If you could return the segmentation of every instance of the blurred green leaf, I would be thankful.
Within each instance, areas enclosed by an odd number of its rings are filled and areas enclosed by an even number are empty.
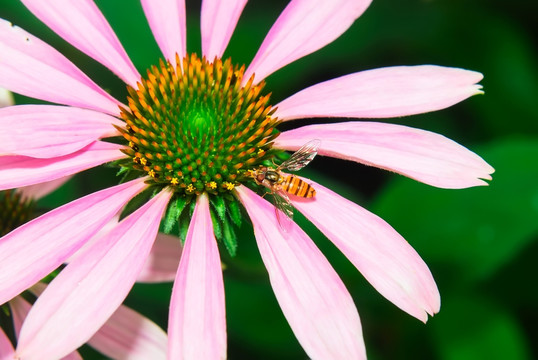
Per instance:
[[[502,308],[486,299],[466,296],[465,298],[452,298],[446,299],[441,312],[432,321],[432,326],[439,357],[442,360],[466,360],[487,359],[491,360],[500,359],[520,360],[531,359],[529,348],[524,337],[524,333],[513,316]]]
[[[510,261],[531,241],[538,230],[538,168],[535,163],[538,158],[538,140],[505,140],[477,151],[496,169],[490,186],[459,190],[446,190],[430,187],[408,179],[401,177],[388,186],[373,206],[373,210],[400,231],[430,264],[436,263],[449,266],[451,274],[456,281],[481,279],[488,276],[502,265]]]

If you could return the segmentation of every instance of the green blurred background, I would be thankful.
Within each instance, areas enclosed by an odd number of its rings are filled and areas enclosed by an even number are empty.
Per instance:
[[[387,121],[439,132],[477,152],[496,169],[490,186],[463,190],[438,189],[377,169],[327,158],[317,158],[305,173],[382,217],[397,229],[421,255],[433,272],[442,296],[442,310],[425,325],[395,307],[376,292],[326,238],[300,215],[296,218],[327,256],[345,282],[360,312],[369,359],[538,359],[538,290],[536,285],[538,240],[538,33],[536,23],[538,1],[461,0],[375,0],[369,9],[345,34],[327,47],[288,66],[266,79],[274,103],[311,84],[356,71],[392,65],[434,64],[466,68],[482,72],[485,95],[474,97],[443,111]],[[237,256],[225,271],[229,359],[303,359],[307,357],[294,337],[275,300],[249,228],[245,225]],[[140,71],[157,62],[160,55],[137,0],[97,0],[98,4],[115,30]],[[104,68],[66,43],[32,16],[18,1],[10,0],[0,4],[0,15],[52,44],[120,100],[126,96],[124,85]],[[288,1],[251,0],[247,5],[226,54],[236,62],[248,64],[272,24]],[[40,207],[44,210],[115,183],[114,169],[99,168],[77,175],[59,191],[41,201]],[[172,284],[137,285],[126,302],[165,328]],[[188,0],[188,50],[200,52],[199,1]],[[82,352],[91,359],[102,356],[85,347]],[[18,104],[37,101],[17,96]],[[293,127],[309,122],[294,122]]]

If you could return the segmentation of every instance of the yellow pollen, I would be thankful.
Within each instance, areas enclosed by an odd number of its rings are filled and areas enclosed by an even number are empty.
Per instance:
[[[258,155],[260,155],[266,152],[264,150],[260,148],[258,151]]]
[[[227,190],[233,190],[235,186],[235,185],[229,182],[224,182],[223,185]]]
[[[129,141],[129,147],[132,147],[130,148],[134,147],[134,143],[131,141]]]
[[[147,166],[147,159],[145,158],[141,158],[140,161],[141,164],[145,166],[146,164]]]
[[[150,171],[149,169],[148,175],[153,178],[155,178],[155,172],[152,168]]]
[[[212,189],[216,189],[217,187],[217,186],[216,182],[212,181],[208,183],[208,186]]]
[[[175,177],[171,179],[170,182],[172,185],[178,185],[179,183],[179,182],[178,178]]]
[[[194,188],[193,184],[189,184],[186,189],[187,191],[192,192],[193,192],[195,188]]]

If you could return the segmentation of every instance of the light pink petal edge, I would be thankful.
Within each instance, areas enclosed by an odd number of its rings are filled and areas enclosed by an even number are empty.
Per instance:
[[[256,240],[264,263],[268,271],[273,290],[285,316],[298,340],[310,358],[315,359],[366,359],[366,355],[359,316],[352,299],[345,286],[327,260],[307,235],[293,222],[284,233],[276,221],[274,206],[244,186],[240,186],[236,190],[253,223]]]
[[[66,58],[52,47],[29,33],[5,20],[0,19],[0,78],[0,86],[16,93],[50,102],[91,109],[118,116],[120,103],[103,90]]]
[[[480,157],[466,148],[443,136],[435,133],[399,125],[370,122],[347,122],[343,123],[312,125],[303,127],[281,133],[275,141],[274,147],[294,151],[300,148],[303,144],[312,139],[320,139],[321,143],[317,154],[350,160],[396,172],[427,184],[442,188],[464,188],[488,184],[483,179],[491,180],[491,175],[495,170]]]
[[[99,139],[119,135],[113,125],[121,127],[125,124],[116,118],[96,111],[71,107],[48,105],[18,105],[0,109],[0,154],[7,155],[20,155],[38,158],[46,158],[57,157],[70,154],[82,148]]]
[[[57,0],[53,1],[33,0],[21,0],[28,9],[44,23],[65,40],[80,50],[107,67],[128,84],[134,87],[141,78],[122,46],[119,40],[101,12],[92,0]]]
[[[29,200],[38,200],[53,192],[59,188],[71,178],[71,176],[67,176],[62,178],[42,183],[31,185],[24,187],[18,188],[17,192],[21,193],[23,198]]]
[[[186,54],[186,21],[185,0],[140,0],[150,27],[157,42],[164,56],[172,65],[176,66],[176,53],[181,60]]]
[[[288,64],[323,47],[336,39],[349,28],[352,24],[366,9],[370,4],[372,0],[292,0],[284,10],[268,33],[252,62],[245,73],[245,81],[255,74],[255,81],[259,82],[275,71]]]
[[[170,235],[159,233],[156,238],[155,242],[149,255],[137,279],[137,282],[149,283],[170,282],[174,281],[178,269],[179,263],[182,253],[182,248],[180,238]]]
[[[132,287],[156,236],[161,218],[171,195],[168,191],[161,191],[158,195],[122,221],[106,236],[102,237],[85,255],[68,264],[62,271],[49,285],[33,306],[21,330],[17,353],[22,358],[37,358],[44,353],[49,358],[60,358],[87,342],[119,307]]]
[[[42,283],[43,282],[38,282],[28,290],[38,297],[43,293],[46,288],[48,284]],[[74,351],[63,357],[62,356],[62,360],[81,360],[83,359],[79,352],[78,351]],[[26,316],[30,309],[29,308],[26,314],[25,313],[25,318],[27,317]],[[14,298],[18,300],[19,297]]]
[[[42,159],[16,155],[10,156],[0,156],[0,190],[10,189],[30,185],[37,184],[65,177],[99,165],[125,157],[125,155],[120,151],[121,145],[97,141],[74,153],[56,158]]]
[[[435,111],[449,107],[473,95],[482,93],[480,85],[476,84],[484,77],[481,73],[457,68],[453,68],[430,65],[402,66],[381,68],[354,73],[314,85],[295,94],[279,103],[275,115],[282,120],[289,120],[301,118],[324,117],[385,118],[405,116]]]
[[[146,186],[142,180],[138,179],[133,181],[97,192],[71,202],[47,213],[17,228],[0,239],[0,304],[4,303],[31,286],[50,273],[59,266],[76,251],[117,213],[125,203]]]
[[[207,194],[198,197],[196,206],[189,227],[182,256],[173,289],[170,308],[168,333],[169,335],[168,354],[169,359],[188,359],[197,360],[226,359],[226,331],[224,289],[221,263],[216,240],[214,236]]]
[[[202,54],[211,62],[215,57],[221,58],[231,38],[240,16],[248,0],[231,0],[227,1],[217,0],[205,0],[202,2],[201,21]]]
[[[21,296],[17,296],[9,301],[9,306],[11,310],[12,317],[15,334],[18,338],[22,325],[28,314],[30,310],[32,305],[26,300]]]
[[[302,213],[336,245],[348,258],[371,284],[385,297],[397,306],[411,315],[426,323],[427,314],[433,315],[438,312],[440,307],[440,297],[437,287],[430,271],[425,263],[407,241],[382,219],[319,184],[307,179],[303,179],[312,185],[316,191],[315,197],[311,201],[292,197],[293,206]]]
[[[92,338],[88,342],[88,344],[110,358],[115,359],[144,360],[153,360],[166,359],[167,339],[166,333],[152,321],[133,310],[123,305],[122,304]]]
[[[13,346],[11,342],[1,327],[0,329],[0,360],[14,360],[15,358],[15,352]]]

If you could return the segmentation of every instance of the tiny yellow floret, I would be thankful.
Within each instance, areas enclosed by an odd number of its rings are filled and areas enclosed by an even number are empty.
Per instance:
[[[179,183],[179,182],[178,178],[175,177],[171,179],[170,182],[172,185],[178,185]]]
[[[223,185],[227,190],[233,190],[235,186],[235,185],[229,182],[224,182]]]
[[[195,188],[194,188],[193,184],[189,184],[186,189],[187,191],[192,192],[193,192]]]

